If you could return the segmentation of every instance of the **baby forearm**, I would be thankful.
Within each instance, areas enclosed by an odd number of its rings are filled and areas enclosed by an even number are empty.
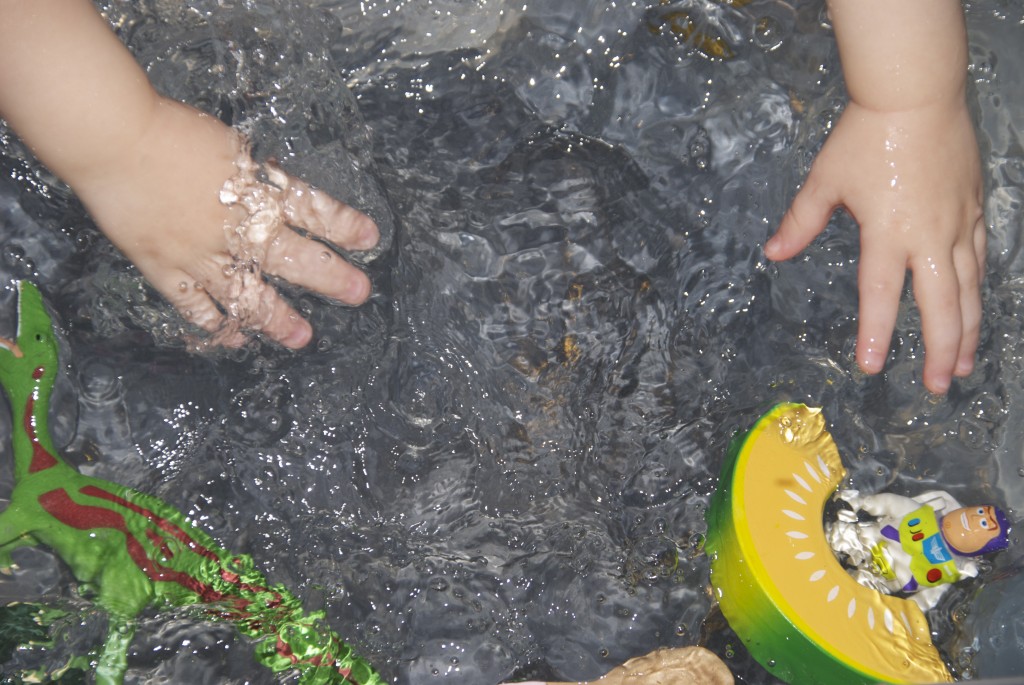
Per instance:
[[[852,100],[864,107],[881,111],[896,111],[963,101],[967,70],[967,42],[961,0],[827,0],[835,31],[848,90]]]
[[[45,165],[71,186],[100,229],[187,320],[212,333],[211,344],[241,345],[251,329],[292,349],[302,348],[314,335],[311,326],[261,275],[268,274],[349,304],[361,304],[370,295],[371,283],[367,275],[324,245],[328,243],[342,250],[366,250],[377,244],[380,234],[372,219],[276,169],[271,183],[240,172],[255,167],[240,136],[218,119],[157,94],[138,65],[88,0],[0,0],[0,114]],[[259,197],[259,225],[253,223],[248,202],[221,202],[224,189],[235,190],[238,183],[249,196]],[[293,225],[317,240],[289,229]]]
[[[87,173],[96,173],[142,137],[159,99],[144,73],[88,0],[0,0],[0,114],[48,168],[72,185]]]

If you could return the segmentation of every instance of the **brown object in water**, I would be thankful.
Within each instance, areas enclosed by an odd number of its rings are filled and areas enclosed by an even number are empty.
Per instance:
[[[592,681],[591,685],[732,685],[734,680],[730,671],[723,661],[710,651],[701,647],[692,646],[672,649],[660,649],[643,656],[631,659],[596,681]],[[548,683],[548,685],[572,685],[568,683]]]

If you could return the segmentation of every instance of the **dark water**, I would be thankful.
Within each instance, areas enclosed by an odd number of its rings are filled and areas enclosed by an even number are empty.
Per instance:
[[[311,348],[294,354],[259,341],[239,352],[195,356],[185,348],[181,322],[95,230],[77,203],[3,132],[0,270],[4,282],[28,276],[40,284],[60,318],[67,370],[55,402],[55,433],[82,470],[156,494],[178,507],[228,547],[252,554],[272,580],[288,584],[395,683],[496,683],[512,675],[586,680],[654,647],[704,643],[725,658],[741,683],[773,683],[711,608],[702,544],[703,514],[730,436],[779,400],[822,405],[857,488],[907,493],[943,486],[963,501],[995,501],[1016,513],[1024,504],[1022,183],[1024,179],[1024,14],[1016,2],[990,0],[968,3],[975,100],[985,153],[990,240],[985,322],[978,370],[941,399],[924,392],[918,316],[908,290],[885,374],[866,378],[853,363],[858,242],[853,222],[839,214],[823,237],[794,262],[772,266],[760,251],[845,101],[837,55],[821,4],[760,0],[738,7],[706,1],[617,3],[547,0],[517,4],[480,0],[325,2],[106,1],[102,6],[159,88],[250,132],[257,152],[374,215],[385,231],[384,245],[367,265],[376,295],[361,309],[342,308],[288,289],[317,330]],[[959,676],[1008,676],[1024,665],[1024,558],[1018,544],[977,581],[958,586],[930,616],[938,644]],[[204,623],[185,610],[146,614],[131,652],[129,682],[275,682],[228,626]],[[96,646],[105,631],[103,613],[75,596],[69,571],[42,549],[18,555],[21,571],[0,581],[0,598],[49,601],[74,611],[54,651],[18,653],[8,672]],[[715,46],[728,45],[727,59],[708,58]]]

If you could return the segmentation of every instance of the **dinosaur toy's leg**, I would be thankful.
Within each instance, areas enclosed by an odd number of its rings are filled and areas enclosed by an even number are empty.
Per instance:
[[[35,545],[36,541],[30,534],[32,529],[27,520],[15,506],[11,505],[0,514],[0,568],[9,567],[12,563],[10,555],[12,551],[20,547]]]
[[[97,685],[122,685],[127,668],[127,652],[135,632],[135,621],[120,618],[110,615],[108,633],[95,673]]]

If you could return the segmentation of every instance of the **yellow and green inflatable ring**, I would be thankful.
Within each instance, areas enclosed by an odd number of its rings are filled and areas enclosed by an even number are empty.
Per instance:
[[[937,683],[953,680],[932,642],[927,620],[915,603],[878,592],[856,583],[836,559],[823,534],[823,509],[846,474],[820,410],[787,402],[774,407],[747,432],[731,443],[718,488],[709,506],[706,548],[711,560],[711,582],[723,614],[754,657],[777,678],[792,684]]]

